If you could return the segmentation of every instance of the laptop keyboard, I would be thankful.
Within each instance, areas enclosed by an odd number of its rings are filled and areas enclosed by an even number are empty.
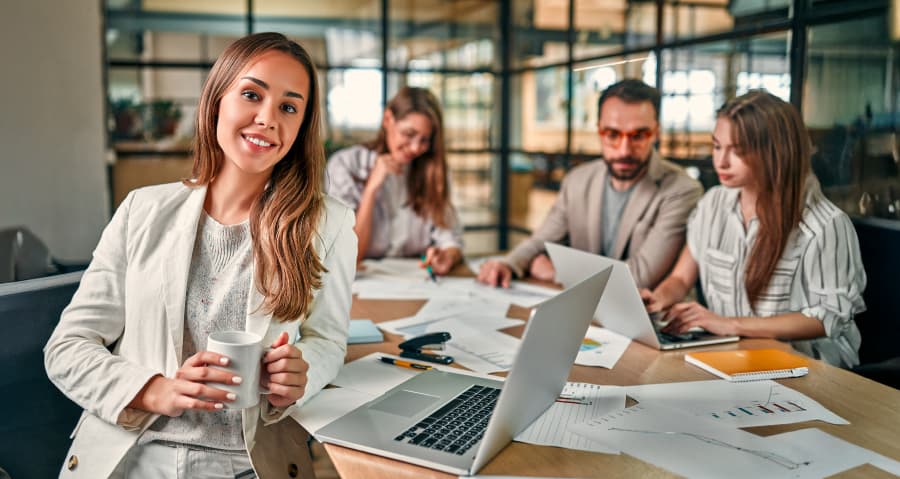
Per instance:
[[[482,438],[495,405],[500,389],[477,385],[473,385],[442,407],[394,439],[403,442],[459,455],[463,454]]]
[[[661,343],[668,344],[701,339],[710,335],[709,333],[690,332],[681,334],[670,334],[657,331],[657,335]]]

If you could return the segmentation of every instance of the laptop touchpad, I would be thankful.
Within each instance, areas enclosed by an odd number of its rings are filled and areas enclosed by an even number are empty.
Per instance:
[[[372,409],[392,414],[406,417],[410,417],[414,416],[424,409],[430,406],[440,399],[439,397],[424,394],[405,390],[401,390],[391,394],[369,408]]]

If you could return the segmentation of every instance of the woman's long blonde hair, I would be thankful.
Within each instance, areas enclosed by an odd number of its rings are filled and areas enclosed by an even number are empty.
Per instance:
[[[732,140],[737,155],[741,157],[751,171],[757,193],[756,212],[759,223],[758,234],[747,262],[745,273],[745,285],[751,305],[762,295],[771,277],[793,231],[800,223],[805,205],[805,182],[811,171],[811,141],[800,114],[792,105],[765,91],[755,90],[729,101],[718,111],[717,116],[730,120]]]
[[[447,227],[451,205],[450,200],[448,170],[445,149],[442,114],[439,102],[433,94],[426,89],[414,87],[404,87],[393,97],[387,105],[395,120],[400,120],[412,113],[422,114],[430,120],[432,127],[432,135],[428,150],[410,164],[407,179],[408,202],[417,215],[429,219],[438,227]],[[387,133],[383,123],[377,138],[365,146],[381,154],[388,152]]]
[[[324,211],[324,176],[325,156],[320,133],[320,94],[315,66],[304,48],[279,33],[260,33],[244,37],[231,44],[216,61],[204,85],[199,102],[194,143],[193,181],[184,182],[189,186],[207,185],[214,180],[225,160],[224,153],[218,144],[216,133],[219,106],[221,99],[240,73],[258,56],[268,51],[277,50],[292,56],[304,67],[309,77],[309,91],[303,123],[295,140],[287,154],[275,165],[268,185],[251,210],[250,225],[254,256],[256,286],[266,298],[263,307],[281,322],[304,316],[309,310],[314,291],[322,286],[321,275],[326,271],[316,252],[314,245],[320,219]]]

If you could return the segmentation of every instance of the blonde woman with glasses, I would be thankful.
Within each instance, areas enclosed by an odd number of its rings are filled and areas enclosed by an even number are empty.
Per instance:
[[[401,257],[422,257],[436,274],[445,274],[462,260],[462,226],[450,199],[449,174],[446,157],[442,112],[436,97],[424,88],[404,87],[388,102],[378,135],[372,142],[347,148],[334,153],[329,159],[326,179],[328,192],[355,210],[357,217],[355,230],[359,238],[358,261],[368,258]]]

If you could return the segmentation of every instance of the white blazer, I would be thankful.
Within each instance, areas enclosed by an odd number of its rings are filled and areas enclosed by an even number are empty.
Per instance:
[[[178,182],[135,190],[125,199],[105,229],[79,287],[45,347],[45,365],[51,382],[85,410],[72,435],[74,440],[59,477],[70,478],[107,478],[157,415],[126,407],[152,376],[160,374],[171,378],[184,361],[182,353],[185,298],[190,261],[207,188],[189,188]],[[345,356],[349,313],[357,247],[353,212],[328,196],[314,247],[327,270],[307,316],[280,322],[257,310],[264,298],[252,283],[248,300],[246,330],[263,336],[266,343],[271,343],[285,330],[309,363],[308,382],[304,397],[286,409],[273,408],[263,399],[259,406],[243,411],[243,432],[248,453],[259,478],[293,476],[290,472],[307,472],[309,464],[296,464],[308,456],[305,431],[293,419],[280,422],[336,376]]]

